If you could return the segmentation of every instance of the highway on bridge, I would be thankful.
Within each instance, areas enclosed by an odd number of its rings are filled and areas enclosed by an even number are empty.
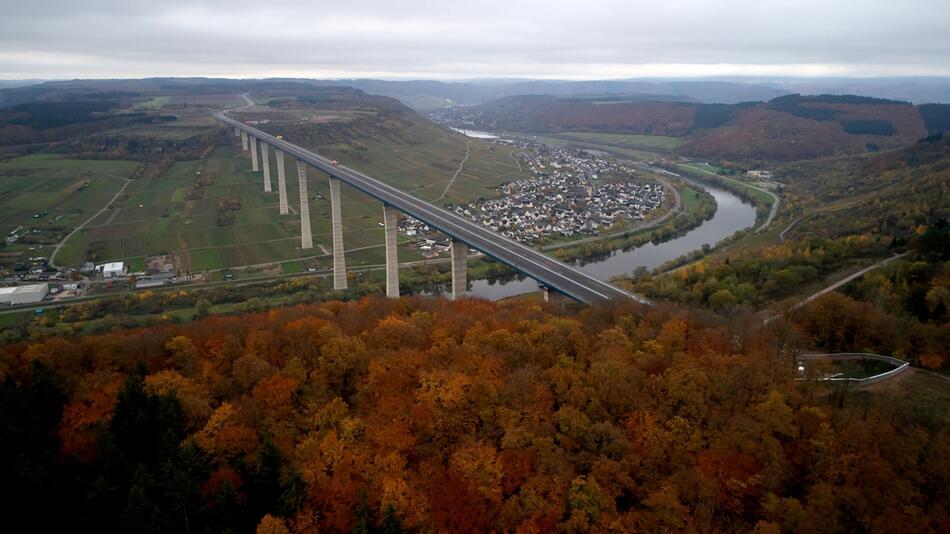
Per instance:
[[[217,119],[250,135],[292,156],[394,208],[503,263],[546,286],[583,303],[592,304],[609,300],[618,301],[633,300],[642,304],[651,305],[648,299],[629,293],[582,270],[549,257],[544,254],[446,210],[433,205],[375,179],[341,165],[334,165],[330,160],[229,117],[223,111],[214,114]]]

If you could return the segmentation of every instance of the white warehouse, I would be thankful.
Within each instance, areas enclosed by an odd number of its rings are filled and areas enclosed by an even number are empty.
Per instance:
[[[13,305],[39,303],[45,298],[49,291],[49,283],[43,283],[41,284],[35,284],[0,288],[0,305]]]
[[[125,269],[124,262],[110,262],[98,266],[98,270],[100,270],[105,278],[120,276],[125,275]]]

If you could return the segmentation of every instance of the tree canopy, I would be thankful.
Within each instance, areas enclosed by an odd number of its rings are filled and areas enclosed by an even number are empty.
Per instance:
[[[795,354],[820,333],[781,320],[764,329],[711,321],[673,311],[654,310],[642,316],[620,308],[592,308],[577,312],[525,302],[504,304],[467,300],[365,298],[350,302],[330,302],[87,337],[54,338],[0,348],[0,420],[5,427],[0,481],[10,521],[36,530],[229,532],[576,531],[946,531],[950,526],[947,461],[950,433],[942,415],[910,417],[885,394],[843,396],[813,383],[794,381]],[[821,311],[834,322],[841,306]],[[724,304],[730,299],[717,291],[713,299]]]

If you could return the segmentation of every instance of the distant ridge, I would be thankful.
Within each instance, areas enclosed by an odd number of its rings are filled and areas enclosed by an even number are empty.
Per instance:
[[[77,80],[45,82],[41,80],[0,80],[0,90],[47,84],[97,84],[106,83],[139,84],[159,81],[174,85],[191,84],[224,85],[283,82],[309,84],[320,86],[346,86],[372,94],[392,97],[417,110],[424,111],[454,106],[479,105],[507,96],[540,95],[563,97],[629,96],[650,95],[671,100],[682,100],[702,103],[735,104],[752,101],[766,101],[789,94],[847,94],[912,102],[916,104],[935,103],[950,103],[950,78],[935,77],[881,78],[788,78],[736,77],[701,79],[627,79],[576,81],[568,80],[538,80],[511,78],[492,78],[451,81],[423,80],[343,79],[274,78],[254,80],[190,77],[186,78],[157,77],[131,80]]]
[[[735,104],[712,104],[686,101],[622,100],[606,104],[596,99],[568,98],[534,95],[506,97],[468,109],[476,129],[538,133],[583,132],[660,135],[682,137],[686,141],[676,151],[682,155],[712,159],[786,161],[871,152],[908,146],[930,133],[941,131],[950,124],[950,105],[914,106],[911,102],[852,95],[806,95],[790,94],[762,102],[746,102]]]

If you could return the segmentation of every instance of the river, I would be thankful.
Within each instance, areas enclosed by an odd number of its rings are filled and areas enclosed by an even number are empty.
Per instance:
[[[713,217],[681,236],[658,244],[649,243],[627,250],[617,250],[604,257],[586,260],[575,260],[574,264],[599,278],[606,280],[618,275],[629,274],[641,266],[651,270],[669,261],[699,249],[705,244],[713,245],[740,230],[753,226],[756,219],[756,210],[753,205],[724,189],[682,178],[710,193],[717,203],[717,210]],[[474,280],[469,283],[470,293],[475,296],[491,300],[495,300],[526,293],[537,291],[538,287],[536,281],[521,275],[514,275],[498,280]],[[491,139],[500,137],[493,133],[452,128],[461,133],[473,137]]]
[[[500,136],[488,132],[455,128],[450,128],[455,131],[463,134],[469,137],[483,139],[500,139]]]
[[[756,212],[754,206],[728,191],[702,183],[697,184],[712,195],[717,203],[717,210],[713,217],[681,236],[659,244],[648,243],[626,251],[618,250],[596,260],[578,260],[573,263],[601,279],[607,280],[614,276],[631,273],[640,266],[653,269],[669,261],[701,248],[705,244],[713,245],[740,230],[750,227],[755,224]],[[496,300],[520,294],[537,291],[537,282],[522,275],[503,280],[474,280],[470,282],[470,290],[472,295],[491,300]]]

